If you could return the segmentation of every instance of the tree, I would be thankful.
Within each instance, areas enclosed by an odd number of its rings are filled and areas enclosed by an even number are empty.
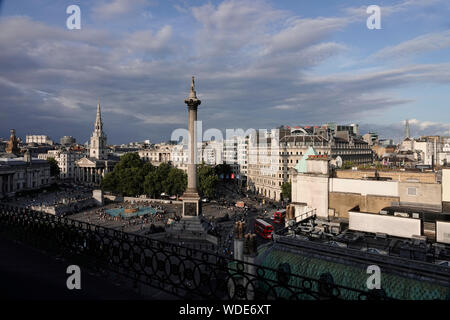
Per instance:
[[[169,164],[163,163],[157,167],[151,172],[146,176],[143,184],[144,192],[149,195],[153,198],[159,198],[163,192],[169,195],[180,195],[186,190],[187,184],[187,175],[181,170],[173,167]]]
[[[171,165],[166,163],[161,163],[156,169],[154,173],[153,180],[154,178],[153,182],[155,185],[155,192],[158,192],[157,193],[153,195],[156,197],[160,197],[161,193],[165,192],[166,185],[166,181],[170,171],[171,167]]]
[[[53,177],[59,177],[60,173],[60,169],[58,165],[58,162],[53,158],[48,158],[47,161],[49,162],[50,166],[50,175]]]
[[[217,176],[218,175],[212,175],[205,177],[200,184],[201,195],[205,196],[209,198],[213,198],[215,197],[217,184],[219,180]]]
[[[180,195],[185,191],[187,184],[187,176],[182,170],[175,168],[169,163],[163,163],[157,167],[148,162],[144,162],[137,153],[126,153],[115,166],[113,171],[105,175],[101,185],[102,189],[127,196],[138,196],[145,193],[153,198],[158,198],[164,192],[170,195]]]
[[[137,196],[144,193],[144,182],[147,175],[154,171],[154,167],[150,163],[146,163],[139,157],[138,153],[128,153],[121,157],[120,161],[115,166],[113,171],[105,175],[101,185],[102,189],[122,194],[126,196]]]
[[[138,196],[143,194],[143,184],[145,177],[142,172],[142,168],[135,167],[133,168],[125,168],[118,172],[118,176],[120,189],[121,193],[127,196]]]
[[[142,168],[144,164],[143,160],[140,158],[137,152],[132,152],[134,153],[127,153],[121,157],[119,162],[115,165],[114,170],[115,171],[120,171],[127,168],[136,168],[134,167]]]
[[[180,196],[186,190],[187,184],[187,174],[182,170],[175,168],[172,167],[169,173],[165,182],[165,187],[164,192],[170,195],[175,195]]]
[[[145,194],[149,195],[150,197],[155,198],[159,197],[162,191],[159,187],[156,171],[150,173],[146,176],[144,182],[144,186],[143,184]]]
[[[199,186],[198,190],[201,196],[212,198],[215,197],[217,184],[219,180],[214,168],[203,164],[198,166],[198,177],[199,181],[198,186]]]
[[[283,199],[291,199],[291,187],[292,187],[290,182],[284,182],[282,185],[281,190],[282,188],[282,195]]]
[[[107,172],[102,180],[101,185],[102,190],[105,190],[113,192],[118,193],[120,188],[119,187],[119,181],[117,177],[117,174],[114,174],[114,172]]]

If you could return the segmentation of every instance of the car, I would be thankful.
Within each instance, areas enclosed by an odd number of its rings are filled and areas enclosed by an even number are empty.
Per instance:
[[[209,200],[208,198],[204,198],[203,197],[202,202],[206,203],[210,201]]]

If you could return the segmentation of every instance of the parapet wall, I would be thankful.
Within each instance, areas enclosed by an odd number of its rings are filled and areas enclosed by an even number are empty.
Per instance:
[[[393,216],[349,211],[349,229],[359,231],[374,233],[384,233],[392,236],[396,236],[406,238],[412,238],[413,235],[421,235],[421,220],[417,219]]]
[[[436,183],[437,181],[436,172],[420,172],[410,171],[378,170],[377,175],[382,178],[389,178],[393,181],[400,181],[405,182],[411,180],[413,180],[424,183]],[[375,170],[336,170],[336,178],[355,179],[362,179],[371,177],[375,177]]]
[[[334,210],[334,216],[342,218],[349,218],[349,211],[355,207],[359,205],[360,210],[364,212],[374,213],[378,213],[384,208],[392,205],[393,202],[399,202],[399,197],[380,196],[374,195],[363,195],[356,193],[334,192],[329,192],[329,208]]]

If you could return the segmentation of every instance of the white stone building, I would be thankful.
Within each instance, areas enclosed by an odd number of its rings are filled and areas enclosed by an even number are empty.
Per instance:
[[[441,166],[445,165],[450,163],[450,137],[440,136],[423,136],[416,139],[406,138],[402,141],[398,147],[398,151],[413,151],[414,157],[418,164]]]
[[[100,184],[105,174],[113,170],[114,167],[118,160],[112,158],[107,147],[107,137],[103,130],[103,123],[101,117],[100,103],[98,102],[96,119],[93,132],[90,140],[89,149],[89,157],[84,157],[77,161],[76,160],[75,173],[75,180],[81,183],[96,186]]]
[[[33,159],[28,151],[24,157],[0,157],[0,198],[8,196],[14,196],[17,192],[31,190],[36,190],[50,185],[52,181],[50,174],[50,165],[47,161],[34,158]]]
[[[139,157],[145,161],[149,161],[154,165],[158,165],[161,163],[167,163],[172,160],[171,159],[173,150],[175,146],[162,143],[160,144],[156,144],[153,146],[149,148],[141,149],[138,151]]]
[[[248,166],[249,142],[249,136],[235,136],[230,138],[223,141],[223,155],[224,163],[229,164],[233,173],[235,174],[236,178],[244,180],[246,179]]]
[[[339,157],[344,161],[350,161],[356,164],[372,163],[373,159],[373,153],[368,144],[357,136],[350,134],[355,126],[340,126],[345,128],[331,133],[327,127],[305,128],[296,127],[291,130],[281,129],[277,137],[274,130],[260,140],[256,144],[249,140],[247,184],[247,188],[265,197],[275,200],[281,200],[282,184],[290,181],[290,175],[289,170],[297,165],[304,157],[309,148],[313,147],[317,155],[326,155],[333,159]],[[265,137],[270,135],[270,139]]]
[[[75,179],[76,162],[85,156],[84,153],[67,150],[63,150],[49,150],[48,153],[43,154],[39,154],[38,157],[40,159],[46,160],[50,158],[54,158],[57,162],[60,170],[60,179]]]
[[[49,136],[45,135],[26,135],[26,143],[29,144],[33,143],[40,144],[46,144],[53,145],[53,141],[51,140]]]

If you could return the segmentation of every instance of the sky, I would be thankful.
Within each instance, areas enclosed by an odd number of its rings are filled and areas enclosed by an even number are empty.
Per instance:
[[[0,137],[7,138],[12,127],[22,139],[27,134],[46,134],[56,141],[64,135],[74,136],[80,144],[86,142],[93,130],[98,98],[101,104],[104,127],[110,145],[149,139],[153,142],[168,141],[174,129],[187,127],[187,108],[183,101],[189,94],[191,75],[195,76],[197,96],[203,101],[197,113],[204,129],[217,128],[225,132],[225,128],[273,128],[282,125],[319,125],[330,122],[344,124],[359,123],[362,133],[375,130],[383,138],[401,139],[405,119],[409,119],[412,135],[450,134],[450,2],[446,0],[350,1],[303,0],[287,1],[239,0],[211,1],[189,0],[100,0],[96,1],[56,0],[0,0]],[[78,5],[81,13],[81,29],[67,29],[66,21],[70,15],[65,11],[69,5]],[[368,29],[366,22],[370,15],[365,11],[370,4],[380,6],[381,29]]]

